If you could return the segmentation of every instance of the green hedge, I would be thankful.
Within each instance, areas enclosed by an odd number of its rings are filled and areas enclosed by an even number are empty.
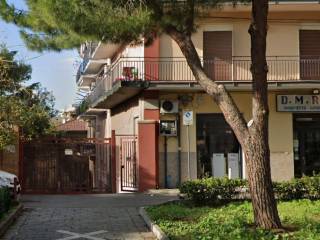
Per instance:
[[[320,199],[320,176],[314,176],[312,177],[305,177],[298,179],[294,179],[290,181],[280,182],[273,183],[273,186],[276,197],[281,200],[307,199]]]
[[[247,184],[245,180],[238,179],[234,179],[230,180],[226,178],[204,178],[202,179],[198,179],[185,182],[180,186],[180,192],[186,194],[188,198],[192,200],[196,204],[198,205],[215,204],[219,203],[221,200],[226,201],[233,199],[238,192],[237,190],[242,187],[246,187]]]
[[[230,180],[226,178],[204,178],[202,179],[198,179],[185,182],[180,186],[180,192],[186,194],[187,198],[197,205],[209,205],[223,203],[237,198],[241,198],[241,194],[248,189],[247,181],[238,179],[234,180]],[[294,179],[290,181],[278,182],[273,183],[273,186],[276,197],[279,200],[310,199],[320,199],[320,176],[315,176],[313,177],[305,177],[298,179]]]
[[[11,204],[11,199],[10,192],[8,188],[0,188],[0,216],[1,218],[3,214],[9,211]]]

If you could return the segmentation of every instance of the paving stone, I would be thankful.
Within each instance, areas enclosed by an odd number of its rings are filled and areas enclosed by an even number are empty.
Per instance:
[[[85,236],[73,239],[86,240],[86,234],[99,231],[106,231],[106,232],[91,236],[97,239],[124,240],[152,240],[156,239],[152,233],[148,230],[144,222],[138,212],[139,207],[144,206],[158,204],[177,198],[173,196],[152,196],[144,194],[103,194],[99,195],[27,195],[22,197],[25,208],[22,215],[0,240],[54,240],[66,238],[72,236],[67,234],[58,232],[59,230],[68,231],[75,234],[83,234]]]

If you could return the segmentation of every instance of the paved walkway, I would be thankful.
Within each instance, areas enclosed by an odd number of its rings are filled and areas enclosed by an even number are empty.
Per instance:
[[[116,239],[128,239],[132,240],[149,239],[155,239],[153,235],[147,228],[144,222],[138,213],[138,208],[142,206],[152,205],[162,203],[176,198],[171,196],[156,196],[141,194],[109,194],[107,195],[27,195],[22,198],[25,209],[22,215],[2,239],[7,240],[54,240],[89,239],[93,240]]]

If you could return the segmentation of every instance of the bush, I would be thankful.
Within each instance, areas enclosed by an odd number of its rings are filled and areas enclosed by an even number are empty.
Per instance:
[[[189,199],[193,202],[198,205],[206,205],[217,204],[221,202],[229,201],[234,198],[237,192],[237,188],[241,187],[246,186],[246,181],[240,179],[230,180],[226,178],[202,178],[204,179],[199,179],[188,181],[184,183],[180,186],[180,192],[186,194]]]
[[[5,213],[9,211],[11,203],[11,199],[10,192],[8,188],[0,188],[0,217]]]
[[[274,192],[276,196],[277,199],[282,200],[289,200],[300,199],[304,198],[306,190],[305,188],[305,184],[300,180],[302,179],[294,179],[290,181],[278,182],[274,182],[273,185]]]
[[[202,179],[191,180],[183,183],[180,188],[180,192],[186,194],[187,198],[197,205],[208,205],[217,204],[234,199],[237,197],[241,197],[240,193],[243,188],[247,189],[247,181],[239,179],[234,179],[230,180],[226,178],[204,178]],[[305,177],[288,181],[278,182],[273,182],[273,187],[276,198],[284,201],[300,199],[320,199],[320,176],[314,176],[312,177]]]
[[[274,192],[275,192],[277,199],[282,200],[306,199],[320,199],[320,176],[314,176],[312,177],[305,177],[288,181],[273,183]]]
[[[305,177],[301,178],[301,182],[304,184],[305,192],[305,197],[311,199],[320,199],[320,175],[316,176],[310,177]]]

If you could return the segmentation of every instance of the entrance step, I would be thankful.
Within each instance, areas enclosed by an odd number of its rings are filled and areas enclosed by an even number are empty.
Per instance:
[[[147,194],[154,195],[158,195],[175,196],[180,196],[180,192],[179,189],[150,189],[145,192]]]

